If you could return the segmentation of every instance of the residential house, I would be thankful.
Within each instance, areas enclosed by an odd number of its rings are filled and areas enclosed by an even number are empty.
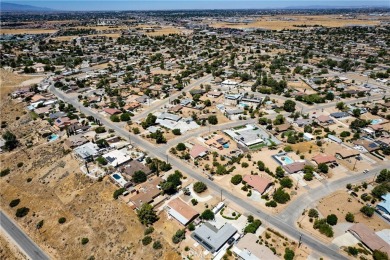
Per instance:
[[[118,109],[114,108],[104,108],[103,111],[109,115],[111,116],[112,115],[119,114],[122,112]]]
[[[336,113],[331,113],[330,116],[337,119],[346,117],[350,116],[350,114],[346,112],[334,112]]]
[[[299,172],[303,170],[306,164],[305,162],[292,162],[294,163],[286,164],[282,166],[287,173],[291,174]]]
[[[64,147],[66,150],[70,149],[74,149],[74,148],[84,144],[88,142],[88,140],[83,136],[79,134],[80,135],[73,135],[69,136],[67,140],[66,139],[64,143]]]
[[[219,135],[214,135],[213,137],[205,141],[205,144],[211,147],[213,147],[217,149],[223,149],[223,145],[227,143],[227,139],[226,141],[223,136]]]
[[[390,255],[390,248],[389,244],[380,237],[373,231],[363,223],[356,223],[351,227],[347,230],[360,241],[364,245],[372,251],[378,250],[387,253],[387,255]]]
[[[103,155],[103,156],[108,162],[111,166],[116,167],[120,166],[129,161],[132,159],[126,152],[122,150],[113,150]]]
[[[68,126],[74,124],[78,122],[78,120],[76,119],[72,119],[72,120],[67,117],[60,117],[62,118],[57,118],[54,122],[54,127],[59,130],[62,130]]]
[[[323,154],[319,154],[315,156],[312,159],[313,161],[317,163],[317,165],[320,164],[325,164],[332,163],[336,162],[336,157],[332,155]]]
[[[245,175],[243,179],[243,181],[244,181],[256,191],[262,195],[263,194],[267,191],[267,189],[273,185],[273,183],[270,179],[263,177],[259,175]]]
[[[150,181],[141,184],[141,187],[137,190],[135,195],[130,198],[130,202],[134,205],[135,208],[139,209],[142,205],[142,204],[147,203],[151,204],[152,203],[155,205],[153,202],[154,198],[155,199],[160,195],[161,191],[159,186],[163,179],[159,177],[157,177]]]
[[[208,150],[207,148],[197,144],[195,144],[190,150],[190,155],[193,160],[203,157],[207,154]]]
[[[221,96],[222,94],[222,92],[214,90],[215,91],[209,91],[207,94],[208,97],[217,98]]]
[[[239,259],[246,260],[278,260],[279,258],[270,248],[264,245],[257,243],[258,238],[255,234],[247,233],[237,242],[239,243],[234,244],[231,250],[235,256]]]
[[[311,119],[298,119],[296,120],[292,123],[298,127],[303,127],[307,125],[310,125],[311,124],[313,120]]]
[[[332,124],[334,124],[335,123],[333,119],[330,117],[326,115],[321,115],[317,117],[314,121],[318,123],[318,124],[322,126],[326,126]]]
[[[84,144],[75,148],[74,151],[75,154],[80,158],[85,161],[93,161],[95,156],[96,157],[99,153],[99,147],[95,144],[91,142],[88,142]]]
[[[225,243],[237,233],[237,229],[228,223],[224,224],[219,230],[214,226],[208,222],[202,224],[192,232],[191,237],[200,244],[207,250],[213,253],[219,251]]]
[[[127,163],[121,166],[120,169],[120,170],[122,174],[127,180],[131,180],[135,172],[140,171],[144,172],[147,175],[149,175],[153,172],[147,166],[136,160],[132,160]]]
[[[371,141],[367,139],[361,139],[353,142],[354,146],[354,148],[360,150],[358,151],[366,152],[370,152],[370,153],[375,151],[381,149],[380,145],[373,141]]]
[[[168,214],[178,221],[184,226],[185,226],[189,223],[199,215],[199,213],[186,203],[179,198],[177,198],[172,200],[167,204]]]
[[[360,154],[360,152],[355,150],[343,148],[344,147],[340,147],[335,153],[336,158],[341,159],[347,159],[353,157],[359,156]]]
[[[390,220],[389,218],[390,216],[390,193],[385,194],[387,195],[382,196],[382,201],[377,204],[377,209],[381,211],[385,214],[388,215],[387,219]]]

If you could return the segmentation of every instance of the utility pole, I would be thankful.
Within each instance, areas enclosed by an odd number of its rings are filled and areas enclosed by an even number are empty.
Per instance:
[[[299,241],[298,248],[301,246],[302,242],[302,234],[300,234]]]
[[[169,160],[168,156],[168,152],[166,155],[166,160],[167,164],[169,162],[168,158]]]
[[[221,190],[221,198],[220,199],[222,203],[222,188]]]
[[[353,168],[353,172],[355,169],[355,167],[357,162],[357,158],[355,156],[355,162]]]

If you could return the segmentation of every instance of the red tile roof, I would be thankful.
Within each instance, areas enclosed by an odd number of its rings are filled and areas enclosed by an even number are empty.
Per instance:
[[[315,156],[311,159],[314,161],[318,164],[325,163],[335,162],[336,160],[335,156],[331,155],[323,154],[319,154]]]

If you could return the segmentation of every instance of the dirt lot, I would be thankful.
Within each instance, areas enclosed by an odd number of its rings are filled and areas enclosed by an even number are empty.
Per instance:
[[[58,30],[48,29],[2,29],[1,32],[3,34],[43,34],[47,33],[50,34],[55,32]]]
[[[160,240],[163,245],[163,250],[153,250],[151,245],[145,246],[140,244],[145,227],[140,224],[134,211],[121,201],[113,201],[112,194],[116,187],[106,179],[101,182],[94,182],[80,172],[80,163],[69,154],[65,155],[62,147],[61,140],[51,143],[47,143],[45,138],[39,137],[35,131],[44,125],[40,120],[34,121],[30,119],[28,114],[23,114],[22,112],[19,120],[10,120],[7,129],[14,133],[20,141],[22,147],[18,147],[14,152],[0,154],[1,169],[10,168],[10,174],[0,179],[0,207],[11,216],[30,237],[35,241],[54,259],[86,259],[92,255],[97,259],[171,259],[175,254],[165,240],[156,232],[152,234],[153,240]],[[16,208],[25,207],[30,209],[28,215],[22,218],[15,218]],[[11,119],[18,115],[9,103],[2,111]],[[17,198],[21,200],[20,204],[12,209],[9,205],[10,201]],[[36,230],[36,224],[43,219],[45,223],[40,230]],[[80,240],[85,237],[89,239],[89,243],[82,246]],[[65,217],[67,221],[63,224],[57,223],[60,217]],[[24,144],[28,141],[32,141],[32,148],[27,148]],[[21,161],[24,165],[17,166]],[[25,105],[20,104],[21,108]]]
[[[372,229],[376,231],[381,230],[385,228],[390,228],[390,224],[385,222],[377,216],[375,215],[371,218],[367,217],[360,212],[360,208],[364,206],[363,204],[359,203],[357,199],[349,194],[345,191],[338,191],[325,198],[321,199],[318,205],[318,209],[325,218],[329,214],[335,214],[338,218],[340,222],[345,222],[345,216],[349,211],[355,215],[355,222],[363,223]]]
[[[327,27],[340,27],[354,24],[367,25],[375,25],[379,24],[379,21],[375,21],[363,19],[348,19],[330,15],[328,16],[301,16],[297,15],[295,16],[267,16],[261,19],[259,19],[253,22],[244,24],[244,23],[238,24],[221,22],[211,24],[212,27],[221,28],[225,27],[234,28],[264,28],[273,30],[292,29],[305,29],[305,27],[295,27],[303,25],[308,27],[316,25],[321,25]]]
[[[7,95],[21,85],[27,86],[30,81],[33,85],[35,80],[39,80],[39,81],[43,78],[39,76],[22,75],[13,73],[13,72],[7,70],[1,69],[0,70],[0,98],[6,95]]]
[[[173,27],[164,27],[161,29],[154,29],[154,31],[148,32],[144,31],[146,32],[143,33],[149,36],[156,36],[172,34],[178,34],[182,32],[181,30]]]

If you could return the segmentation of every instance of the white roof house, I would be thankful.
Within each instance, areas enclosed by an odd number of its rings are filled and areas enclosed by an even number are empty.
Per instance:
[[[108,162],[111,166],[116,167],[121,165],[131,160],[132,158],[125,152],[121,150],[114,150],[102,156],[108,161]]]

